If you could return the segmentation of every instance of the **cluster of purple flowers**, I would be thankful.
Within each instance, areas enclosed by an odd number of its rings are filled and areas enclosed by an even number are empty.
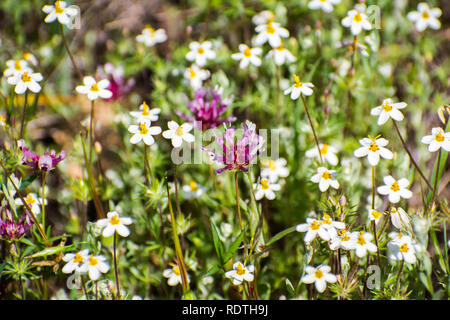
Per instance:
[[[15,222],[11,216],[8,210],[5,210],[6,214],[6,219],[4,220],[0,218],[0,237],[5,238],[10,240],[19,239],[30,229],[33,224],[29,218],[26,209],[25,214],[19,222]]]
[[[19,150],[21,150],[23,154],[22,163],[41,171],[47,172],[54,169],[58,163],[64,159],[66,155],[64,151],[60,151],[62,152],[57,155],[55,150],[50,150],[50,152],[47,150],[44,154],[40,156],[30,151],[25,145],[25,142],[22,138],[18,143]]]
[[[135,83],[134,79],[130,79],[126,82],[124,76],[124,71],[122,66],[114,67],[114,65],[108,62],[104,66],[100,66],[97,68],[97,72],[100,78],[109,80],[109,85],[107,89],[112,92],[112,96],[108,99],[105,100],[109,101],[114,101],[120,99],[129,92]]]

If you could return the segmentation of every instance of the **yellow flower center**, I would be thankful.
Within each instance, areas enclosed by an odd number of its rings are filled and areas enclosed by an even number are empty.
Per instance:
[[[251,50],[248,46],[244,51],[244,53],[243,53],[245,57],[249,58],[251,55]]]
[[[91,256],[89,260],[89,265],[92,266],[96,266],[98,264],[98,260],[93,256]]]
[[[196,182],[195,181],[191,181],[189,184],[190,187],[192,192],[194,192],[198,190],[198,186]]]
[[[36,202],[36,201],[31,194],[28,194],[26,201],[27,204],[32,205]]]
[[[379,150],[379,147],[378,146],[374,141],[369,147],[368,149],[372,152],[375,152]]]
[[[273,26],[272,27],[272,22],[268,22],[268,26],[267,27],[266,32],[270,34],[274,34],[275,32],[275,30]]]
[[[264,190],[270,189],[269,188],[268,180],[264,179],[261,181],[261,188]]]
[[[327,171],[325,171],[322,175],[321,177],[326,180],[331,179],[331,174]]]
[[[398,192],[400,189],[397,181],[396,181],[391,185],[390,189],[395,192]]]
[[[180,270],[178,266],[174,266],[173,269],[173,273],[178,276],[181,274]]]
[[[198,53],[199,54],[204,54],[205,52],[205,51],[201,46],[200,49],[199,47],[197,51]]]
[[[318,222],[314,220],[311,224],[310,227],[311,230],[317,230],[321,227],[320,226]]]
[[[189,70],[190,72],[190,78],[192,79],[196,77],[196,73],[191,66]]]
[[[56,1],[55,4],[55,13],[58,14],[62,14],[64,11],[65,10],[61,8],[60,5],[60,1]]]
[[[145,101],[144,101],[142,105],[143,112],[142,113],[143,116],[147,116],[150,115],[149,111],[149,107]]]
[[[320,279],[324,276],[323,272],[319,269],[317,270],[316,270],[314,274],[315,278]]]
[[[353,20],[358,23],[359,23],[363,20],[362,19],[361,15],[358,11],[355,16],[354,15]]]
[[[373,217],[377,220],[381,217],[383,213],[379,212],[374,210],[375,211],[371,211],[373,212],[371,213]]]
[[[405,253],[409,251],[409,248],[407,244],[405,242],[404,244],[400,246],[399,250],[403,253]]]
[[[100,91],[99,90],[97,83],[94,83],[91,87],[91,89],[89,90],[96,92]]]
[[[0,123],[5,123],[6,122],[6,118],[4,116],[0,115]]]
[[[144,135],[148,134],[149,131],[148,128],[147,128],[145,123],[140,123],[139,129],[139,133],[142,135]]]
[[[113,225],[118,225],[120,222],[120,218],[119,220],[118,215],[114,215],[110,220],[110,224]]]
[[[271,160],[268,162],[268,166],[271,171],[275,171],[277,168],[275,162],[276,161]]]
[[[326,155],[327,153],[328,145],[326,144],[325,143],[321,149],[320,147],[320,154],[322,155]]]
[[[428,11],[424,11],[422,14],[422,18],[425,19],[429,19],[430,15],[429,15]]]
[[[32,80],[31,76],[29,76],[28,72],[24,72],[24,73],[21,78],[22,81],[26,83],[31,81]]]
[[[15,63],[14,69],[18,71],[20,71],[22,69],[21,65],[20,60],[16,60]]]
[[[296,88],[298,88],[302,87],[302,83],[300,81],[299,77],[295,74],[294,73],[295,87]]]
[[[279,51],[283,51],[284,49],[284,45],[282,41],[281,40],[280,46],[276,49]]]
[[[180,126],[175,130],[175,134],[180,137],[183,136],[183,130],[182,126]]]
[[[77,252],[73,260],[74,263],[82,263],[83,261],[83,257],[78,253]]]
[[[435,140],[438,142],[443,142],[445,139],[444,134],[443,136],[441,132],[437,132],[439,133],[435,136]]]
[[[236,274],[241,276],[245,274],[246,273],[246,269],[242,266],[243,265],[239,263],[237,266],[236,273]]]
[[[392,110],[393,109],[391,105],[387,102],[386,101],[383,105],[383,108],[385,112],[388,112]]]
[[[363,236],[363,233],[361,232],[357,241],[357,244],[362,245],[366,244],[366,242]]]

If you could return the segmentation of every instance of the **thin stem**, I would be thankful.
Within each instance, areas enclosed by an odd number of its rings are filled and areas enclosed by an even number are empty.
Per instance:
[[[73,66],[76,72],[80,79],[80,81],[83,77],[82,73],[81,73],[76,64],[72,54],[68,45],[66,37],[65,38],[64,28],[62,24],[60,24],[60,28],[63,41],[64,45],[69,56]]]
[[[25,125],[26,113],[27,103],[28,97],[28,93],[26,90],[24,98],[24,104],[22,114],[21,126],[20,130],[20,134],[19,136],[21,140],[23,137],[23,133]]]
[[[46,196],[45,192],[46,182],[47,172],[43,172],[42,179],[42,196],[41,203],[42,211],[42,226],[45,231],[45,216],[46,218],[45,211],[45,196]]]
[[[308,120],[313,133],[315,142],[318,150],[320,160],[323,165],[323,160],[319,144],[319,141],[310,116],[308,108],[306,104],[305,98],[304,97],[302,93],[301,96],[300,94],[304,107],[305,111],[307,115]]]
[[[118,233],[114,232],[113,247],[113,252],[114,268],[116,285],[117,297],[117,299],[120,299],[120,294],[119,275],[117,263],[117,254],[116,250],[117,242],[117,234]]]
[[[153,175],[150,166],[148,158],[148,149],[146,144],[144,144],[144,160],[145,164],[146,178],[148,186],[150,186],[150,185],[153,180]],[[150,175],[150,180],[149,177],[149,173]]]
[[[86,300],[90,300],[88,295],[86,286],[85,281],[83,275],[81,275],[81,280],[82,286]]]
[[[380,261],[380,253],[379,248],[377,235],[376,228],[376,222],[374,219],[372,222],[373,231],[373,235],[375,240],[375,242],[377,249],[377,260],[379,268],[381,266]],[[375,208],[375,166],[372,166],[372,171],[371,169],[372,175],[372,210],[376,209]]]
[[[239,199],[239,195],[238,180],[238,171],[236,171],[234,175],[235,185],[236,201],[238,216],[240,226],[240,230],[243,231],[243,227],[241,215]]]
[[[181,211],[178,194],[178,189],[177,172],[177,166],[178,165],[174,164],[174,177],[175,193],[175,197],[177,209],[177,213],[180,215],[181,215]]]
[[[276,65],[276,119],[279,120],[280,118],[280,91],[281,73],[281,67],[278,65]]]
[[[92,100],[91,103],[90,126],[89,124],[89,144],[90,142],[89,151],[89,164],[91,167],[92,163],[92,155],[94,144],[94,131],[93,133],[94,127],[94,121],[95,109],[94,100]]]
[[[434,184],[433,189],[433,199],[432,203],[436,201],[437,196],[438,192],[438,190],[437,190],[440,165],[441,151],[441,147],[438,152],[437,159],[436,171],[435,176]]]
[[[403,269],[404,264],[404,260],[402,260],[401,263],[400,267],[397,274],[395,287],[395,291],[397,294],[398,288],[400,275]]]

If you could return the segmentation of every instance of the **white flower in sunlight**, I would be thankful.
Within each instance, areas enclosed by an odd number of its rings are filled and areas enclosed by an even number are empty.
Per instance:
[[[400,198],[408,199],[412,197],[412,192],[406,188],[410,185],[408,179],[404,178],[398,180],[395,180],[392,176],[388,175],[383,178],[385,185],[377,188],[378,193],[382,195],[388,195],[390,203],[398,203],[400,200]]]
[[[43,80],[43,76],[39,73],[33,73],[30,69],[25,68],[27,69],[23,69],[23,72],[17,73],[7,79],[7,83],[11,85],[15,85],[15,94],[24,94],[28,90],[32,91],[33,93],[37,93],[41,91],[41,86],[37,83]]]
[[[366,256],[368,251],[369,252],[374,253],[378,250],[375,244],[371,242],[373,238],[372,234],[368,232],[359,231],[351,232],[351,236],[355,244],[355,251],[356,255],[360,258]]]
[[[254,184],[253,187],[256,191],[255,192],[255,199],[258,200],[263,199],[261,198],[265,197],[270,200],[271,200],[275,199],[275,195],[274,191],[279,191],[281,188],[280,184],[276,183],[269,182],[269,180],[267,179],[262,179],[259,184]]]
[[[85,249],[80,251],[76,253],[68,253],[64,255],[62,261],[67,262],[63,268],[62,267],[62,272],[68,274],[74,272],[72,271],[79,272],[81,267],[89,257],[89,250]]]
[[[402,208],[398,207],[399,208],[391,207],[390,211],[391,221],[394,226],[395,227],[399,229],[403,226],[407,228],[409,228],[410,224],[410,219],[408,215]]]
[[[4,115],[0,114],[0,127],[5,127],[6,125],[6,117]]]
[[[143,43],[148,47],[154,46],[155,44],[164,42],[167,40],[167,36],[165,30],[160,28],[155,30],[151,27],[148,24],[142,31],[142,33],[137,36],[136,37],[136,41],[142,43]]]
[[[412,264],[416,263],[416,252],[419,247],[415,242],[410,236],[395,232],[390,232],[389,236],[392,240],[387,243],[388,253],[388,258],[393,261],[399,261],[403,260],[408,263]]]
[[[342,1],[340,0],[311,0],[308,4],[308,8],[314,10],[320,9],[324,11],[325,12],[329,13],[333,11],[333,5],[339,4]]]
[[[369,21],[367,16],[363,11],[363,7],[355,6],[355,9],[350,10],[347,14],[347,18],[346,16],[342,21],[342,25],[345,27],[350,28],[353,35],[358,35],[362,30],[362,29],[366,30],[370,30],[372,27]]]
[[[331,165],[333,165],[333,166],[338,164],[338,157],[336,156],[337,150],[336,148],[327,144],[319,144],[320,153],[321,157],[325,160]],[[313,158],[315,157],[319,159],[320,161],[319,150],[315,147],[311,149],[307,151],[306,150],[305,156],[309,158]]]
[[[327,282],[330,283],[334,283],[337,281],[337,277],[333,274],[330,273],[331,269],[330,266],[322,264],[317,267],[309,266],[305,267],[306,274],[301,278],[301,282],[306,284],[310,284],[314,283],[317,291],[321,293],[324,292],[327,286]]]
[[[276,160],[265,160],[261,161],[262,170],[261,171],[261,176],[269,179],[269,182],[277,182],[280,177],[282,178],[286,178],[289,174],[289,170],[286,166],[287,162],[284,158],[280,158]]]
[[[418,4],[417,11],[412,11],[407,14],[407,18],[411,21],[415,23],[416,29],[420,32],[424,31],[428,27],[436,30],[441,27],[441,23],[437,18],[441,17],[442,12],[440,8],[436,7],[437,8],[430,8],[427,3],[423,2]]]
[[[195,64],[199,66],[204,66],[208,60],[214,59],[216,57],[216,53],[212,50],[212,43],[209,41],[205,41],[201,43],[194,41],[189,44],[189,48],[191,51],[186,54],[186,59],[190,61],[195,61]]]
[[[342,249],[347,250],[354,250],[355,248],[355,242],[353,238],[351,237],[346,229],[343,229],[338,231],[338,235],[335,237],[331,239],[330,248],[332,250]]]
[[[173,147],[177,148],[181,146],[184,139],[187,143],[191,143],[194,142],[195,138],[189,131],[191,131],[193,127],[190,123],[185,123],[180,126],[179,124],[174,121],[170,121],[169,120],[168,125],[169,130],[167,130],[162,133],[163,137],[167,139],[171,139],[171,140]]]
[[[240,68],[244,69],[245,67],[246,69],[249,64],[252,64],[256,66],[260,66],[261,64],[261,58],[258,56],[262,53],[262,49],[258,47],[254,48],[251,48],[245,44],[240,44],[239,47],[239,53],[235,53],[230,56],[234,60],[240,61]]]
[[[238,261],[233,264],[233,269],[225,273],[225,277],[230,278],[232,281],[234,285],[240,285],[244,280],[250,282],[254,280],[254,276],[253,274],[254,270],[254,266],[252,265],[248,265],[246,266],[242,264],[242,263]]]
[[[41,213],[41,208],[43,202],[45,206],[46,204],[47,206],[47,200],[43,200],[35,193],[29,193],[24,199],[26,203],[30,208],[33,213],[33,214],[37,215]],[[21,198],[17,198],[15,200],[15,204],[18,206],[24,205]]]
[[[83,79],[83,85],[80,85],[75,88],[78,93],[87,95],[89,100],[93,101],[99,98],[105,99],[109,99],[112,95],[111,91],[107,89],[110,84],[109,80],[105,79],[101,80],[97,82],[92,76],[85,76]]]
[[[294,78],[295,82],[292,86],[285,90],[284,93],[285,95],[290,94],[291,99],[294,100],[298,99],[302,93],[303,95],[310,96],[313,92],[312,88],[315,86],[310,82],[306,83],[301,83],[299,77],[295,74],[294,73]]]
[[[384,212],[380,212],[376,210],[372,209],[371,209],[369,213],[369,217],[370,221],[375,221],[375,222],[377,225],[385,213]]]
[[[430,152],[434,152],[442,148],[445,150],[450,152],[450,132],[444,132],[443,128],[437,127],[436,127],[431,129],[431,135],[424,136],[421,140],[422,143],[430,145],[428,147],[428,151]]]
[[[187,185],[185,185],[181,188],[183,188],[184,194],[185,199],[198,198],[200,198],[207,189],[207,188],[202,186],[194,181],[192,181]]]
[[[77,15],[78,11],[72,7],[67,7],[67,4],[63,1],[57,1],[52,5],[43,5],[42,11],[47,14],[46,18],[44,20],[45,23],[51,23],[57,19],[59,23],[63,25],[67,25],[71,23],[71,18]]]
[[[321,224],[327,231],[330,236],[331,240],[332,239],[338,236],[338,231],[341,230],[345,229],[345,223],[340,221],[334,221],[329,214],[325,214],[321,220],[320,219]]]
[[[15,76],[20,75],[25,71],[27,71],[31,73],[32,71],[28,66],[28,62],[24,60],[7,60],[6,63],[7,69],[5,69],[4,74],[3,72],[4,77],[17,77]]]
[[[374,107],[371,111],[371,115],[378,116],[378,120],[377,125],[381,125],[387,122],[389,118],[391,118],[396,121],[400,121],[404,119],[403,114],[398,110],[404,108],[408,105],[405,102],[393,103],[392,99],[385,99],[381,106]]]
[[[389,143],[387,139],[377,137],[373,138],[369,137],[370,138],[364,138],[359,141],[362,146],[354,151],[354,156],[358,157],[358,158],[367,156],[367,160],[371,166],[376,166],[380,160],[380,156],[385,159],[393,159],[393,153],[389,150],[384,147]]]
[[[145,120],[152,121],[150,122],[156,121],[158,120],[158,116],[161,110],[159,108],[155,108],[151,109],[150,108],[145,101],[140,105],[139,110],[139,112],[134,111],[130,112],[131,116],[138,119],[138,121]]]
[[[312,176],[310,180],[315,183],[318,183],[320,191],[325,192],[330,186],[334,188],[334,189],[338,189],[339,187],[339,183],[336,179],[337,173],[335,170],[328,170],[327,168],[323,167],[319,167],[316,174]]]
[[[280,47],[281,43],[281,38],[285,38],[289,37],[289,32],[286,28],[281,27],[279,23],[269,21],[267,24],[262,24],[258,25],[255,29],[258,34],[255,39],[255,44],[259,46],[267,42],[268,42],[272,48],[276,48]]]
[[[22,56],[24,60],[28,62],[34,66],[36,66],[38,65],[38,61],[37,59],[32,53],[28,52],[22,52]]]
[[[275,17],[273,13],[274,12],[272,12],[268,10],[264,10],[254,16],[253,15],[252,21],[255,25],[268,24],[266,23],[273,22]]]
[[[296,60],[295,56],[291,55],[293,54],[283,46],[283,42],[281,42],[281,44],[278,48],[274,48],[270,50],[268,54],[267,53],[266,58],[273,58],[276,65],[280,66],[286,63],[290,63],[296,61]]]
[[[106,259],[103,255],[99,255],[95,256],[94,255],[90,255],[90,256],[86,258],[84,264],[79,268],[79,272],[83,272],[82,273],[86,272],[89,274],[89,278],[94,281],[99,279],[101,273],[107,273],[109,269],[109,265],[105,262],[107,260]]]
[[[101,219],[97,221],[97,225],[103,229],[102,235],[105,237],[110,237],[116,232],[123,237],[127,237],[130,233],[130,232],[127,226],[132,223],[132,219],[128,217],[120,217],[118,212],[112,211],[107,213],[107,218]]]
[[[178,284],[182,284],[182,279],[181,272],[177,264],[170,263],[170,264],[172,267],[173,268],[165,269],[163,272],[163,276],[166,278],[168,278],[168,284],[171,286],[175,286]],[[188,275],[188,277],[188,283],[190,280]]]
[[[329,231],[328,233],[329,226],[324,224],[319,220],[311,218],[307,218],[306,223],[297,225],[296,227],[296,231],[301,232],[306,232],[304,239],[305,243],[309,243],[313,240],[318,236],[322,239],[326,241],[327,241],[331,240],[332,236],[331,238]]]
[[[206,70],[200,68],[196,65],[192,65],[192,66],[186,69],[184,73],[184,77],[190,81],[190,84],[193,89],[196,90],[202,87],[202,82],[210,77],[210,71]]]
[[[141,119],[139,125],[130,125],[128,129],[129,132],[134,134],[130,139],[131,144],[136,144],[142,141],[147,145],[151,145],[154,144],[155,140],[152,135],[157,135],[161,133],[162,129],[158,126],[150,126],[150,121]]]

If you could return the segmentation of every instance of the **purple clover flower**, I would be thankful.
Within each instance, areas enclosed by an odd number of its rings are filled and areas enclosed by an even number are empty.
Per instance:
[[[15,222],[12,218],[7,209],[6,212],[6,220],[0,219],[0,237],[5,238],[9,240],[17,240],[21,238],[31,227],[33,223],[29,220],[27,211],[25,211],[25,215],[23,217],[19,222]]]
[[[186,121],[193,123],[195,128],[198,129],[205,130],[216,127],[224,123],[236,121],[236,118],[232,115],[222,119],[219,119],[226,110],[231,102],[231,100],[222,100],[221,94],[215,90],[210,88],[201,88],[194,93],[194,100],[187,102],[187,105],[195,116],[188,116],[176,110],[175,113]]]
[[[57,155],[55,150],[46,151],[43,155],[39,156],[28,149],[25,145],[25,141],[22,139],[18,141],[19,150],[21,150],[23,154],[22,163],[41,171],[47,172],[54,169],[58,163],[62,161],[67,154],[63,151]]]
[[[256,125],[248,121],[244,124],[242,124],[243,132],[242,139],[237,134],[237,130],[232,127],[226,129],[223,137],[216,137],[215,141],[219,146],[222,152],[216,153],[202,146],[202,150],[208,152],[212,160],[220,164],[224,165],[224,167],[216,171],[219,174],[224,171],[229,170],[241,170],[247,173],[249,164],[264,150],[263,143],[264,145],[264,139],[260,135],[256,134]]]
[[[126,82],[124,78],[124,71],[122,66],[114,67],[112,63],[107,62],[104,66],[99,66],[97,69],[97,73],[100,78],[109,80],[109,85],[107,89],[112,92],[112,96],[106,101],[114,101],[120,99],[129,92],[136,82],[132,79],[130,79]]]

